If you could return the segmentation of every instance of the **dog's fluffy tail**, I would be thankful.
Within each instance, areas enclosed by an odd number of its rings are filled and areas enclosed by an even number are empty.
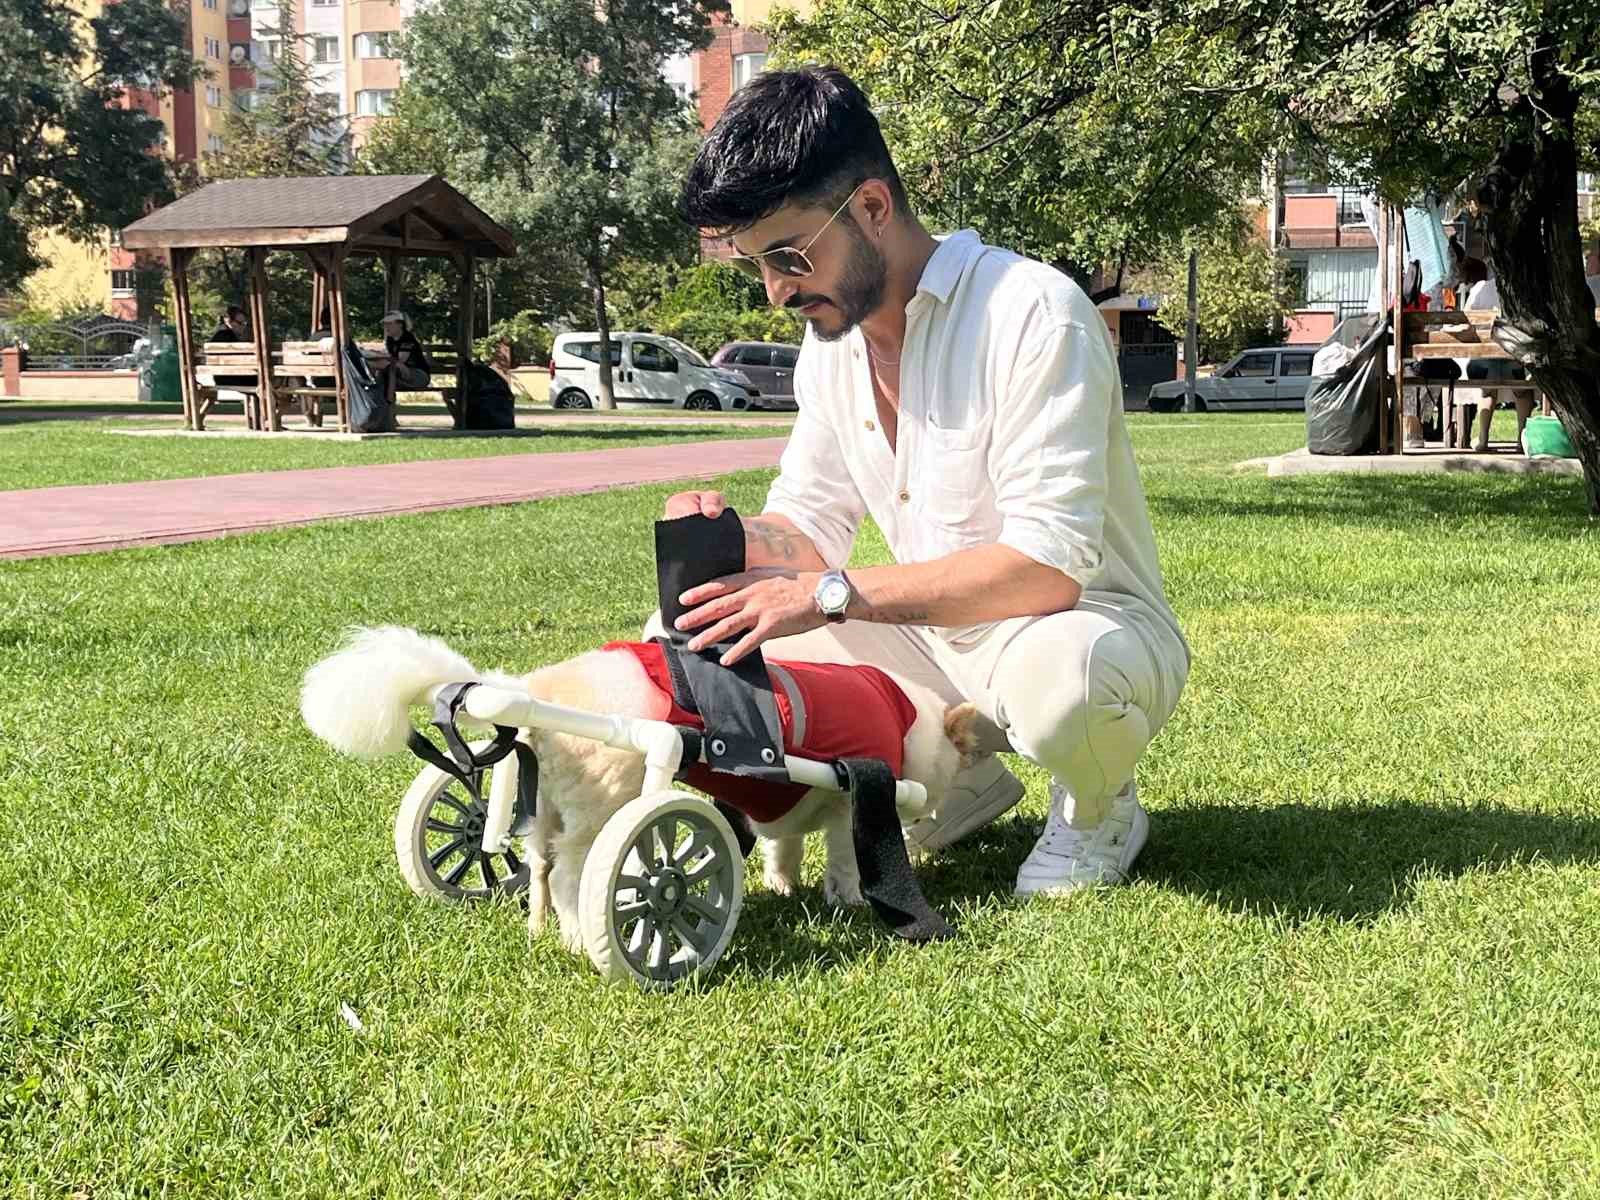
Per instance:
[[[313,733],[340,751],[362,758],[374,758],[404,750],[412,727],[409,711],[413,705],[426,702],[428,691],[444,683],[473,681],[518,684],[502,675],[482,672],[440,640],[400,626],[355,629],[336,653],[312,666],[305,676],[301,696],[301,715]]]

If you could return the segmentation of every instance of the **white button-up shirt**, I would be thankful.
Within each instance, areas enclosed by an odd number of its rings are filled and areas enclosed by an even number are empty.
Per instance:
[[[1086,589],[1137,597],[1176,633],[1178,627],[1164,596],[1155,541],[1125,425],[1115,351],[1100,315],[1082,290],[1054,268],[982,243],[974,231],[962,231],[940,241],[910,301],[902,357],[896,446],[892,451],[878,420],[865,342],[859,327],[837,342],[822,342],[808,330],[794,377],[799,413],[765,506],[806,533],[829,566],[845,565],[864,515],[871,514],[899,563],[930,561],[967,548],[1000,543],[1065,573]],[[953,642],[971,641],[989,626],[942,631]]]

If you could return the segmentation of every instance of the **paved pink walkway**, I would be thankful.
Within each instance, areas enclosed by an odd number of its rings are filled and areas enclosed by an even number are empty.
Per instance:
[[[0,492],[0,559],[75,554],[138,546],[186,542],[318,521],[513,503],[548,497],[681,480],[704,479],[735,471],[776,466],[786,438],[729,440],[609,450],[515,455],[227,475],[187,479]]]

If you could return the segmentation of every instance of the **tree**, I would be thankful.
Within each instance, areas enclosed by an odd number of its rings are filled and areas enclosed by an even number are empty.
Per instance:
[[[835,62],[859,81],[871,96],[914,206],[937,227],[977,226],[991,239],[1085,276],[1104,263],[1114,267],[1113,283],[1102,295],[1116,295],[1128,267],[1151,263],[1231,214],[1260,174],[1262,161],[1254,143],[1266,133],[1258,106],[1223,102],[1237,139],[1205,138],[1189,134],[1199,99],[1170,85],[1174,75],[1196,76],[1186,38],[1159,42],[1153,52],[1130,57],[1122,50],[1138,11],[1104,0],[1012,0],[1004,5],[950,0],[822,0],[808,19],[781,10],[771,26],[779,62]],[[1201,70],[1202,83],[1222,82],[1225,77]]]
[[[665,5],[653,0],[429,0],[411,20],[404,48],[408,89],[425,102],[456,152],[454,161],[469,195],[519,237],[554,246],[580,266],[602,340],[610,337],[605,280],[620,256],[680,255],[693,236],[675,216],[673,202],[699,133],[687,106],[661,76],[664,60],[709,45],[711,12],[727,10],[725,0],[687,0]],[[600,355],[600,407],[614,408],[609,355]]]
[[[1294,310],[1284,265],[1251,224],[1246,213],[1238,211],[1233,221],[1223,221],[1188,245],[1167,254],[1148,271],[1140,273],[1140,291],[1162,296],[1155,319],[1175,335],[1183,336],[1187,322],[1187,280],[1190,249],[1195,253],[1198,269],[1198,361],[1220,362],[1267,336]]]
[[[279,8],[278,26],[263,29],[278,44],[277,58],[259,65],[252,107],[230,111],[223,122],[223,151],[206,154],[198,166],[180,170],[180,188],[186,192],[217,180],[342,174],[349,164],[349,122],[338,113],[336,97],[317,91],[304,49],[309,36],[296,32],[294,6],[287,0]],[[321,314],[310,313],[311,267],[299,254],[270,255],[268,269],[274,301],[271,308],[277,335],[293,330],[308,333],[318,325]],[[191,268],[191,287],[199,314],[242,301],[249,289],[249,256],[224,246],[212,254],[197,255]],[[352,312],[382,309],[382,283],[368,280],[367,273],[351,271]]]
[[[149,90],[191,86],[199,68],[189,54],[186,20],[157,0],[121,0],[86,21],[74,6],[54,0],[0,0],[0,147],[0,292],[12,290],[43,264],[38,248],[43,231],[55,229],[86,242],[131,222],[172,197],[172,180],[158,152],[163,134],[162,122],[131,102],[130,88]]]
[[[1375,187],[1390,203],[1465,189],[1481,219],[1499,286],[1507,344],[1555,405],[1583,463],[1591,512],[1600,514],[1600,331],[1584,276],[1575,196],[1577,169],[1600,163],[1600,7],[1587,0],[1271,0],[1153,0],[1135,7],[1112,0],[1014,0],[1003,6],[964,0],[825,0],[809,21],[781,15],[774,28],[783,57],[831,57],[868,85],[910,169],[912,189],[936,215],[975,216],[993,237],[1010,238],[1037,254],[1095,261],[1154,261],[1252,192],[1259,166],[1286,148],[1325,168],[1334,181]]]

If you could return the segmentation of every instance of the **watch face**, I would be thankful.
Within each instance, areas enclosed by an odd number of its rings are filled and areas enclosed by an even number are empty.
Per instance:
[[[822,587],[819,602],[822,608],[827,611],[839,611],[846,607],[848,603],[850,590],[847,581],[836,578],[827,581]]]

